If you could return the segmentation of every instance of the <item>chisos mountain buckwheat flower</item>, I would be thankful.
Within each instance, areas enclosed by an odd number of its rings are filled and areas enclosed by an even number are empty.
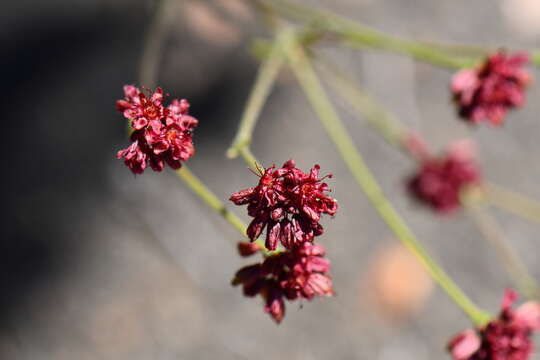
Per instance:
[[[262,262],[244,267],[237,272],[232,282],[234,286],[239,285],[243,286],[244,295],[252,297],[260,294],[265,302],[264,310],[279,324],[285,315],[285,300],[305,299],[310,301],[316,296],[333,296],[332,280],[328,275],[330,268],[330,262],[324,258],[325,252],[324,247],[308,242],[303,242],[285,251],[268,256]],[[242,256],[247,255],[240,250]]]
[[[319,165],[315,165],[308,174],[297,168],[293,160],[289,160],[280,169],[274,166],[260,170],[260,178],[259,183],[256,187],[243,190],[233,194],[229,199],[237,205],[248,205],[248,215],[254,218],[249,225],[247,231],[247,236],[253,241],[258,238],[266,227],[266,247],[270,250],[276,250],[279,241],[287,249],[297,244],[312,240],[323,233],[323,228],[319,223],[321,214],[328,214],[333,216],[337,210],[337,201],[325,194],[330,190],[327,184],[321,181],[326,177],[331,177],[331,174],[319,179]]]
[[[511,56],[502,50],[491,55],[478,67],[474,69],[464,69],[454,75],[451,82],[451,90],[460,116],[466,120],[476,124],[486,121],[494,125],[501,125],[508,110],[522,105],[525,101],[525,91],[530,81],[530,74],[523,68],[529,61],[528,55],[524,53],[517,53]]]
[[[134,130],[130,137],[132,144],[127,148],[118,152],[117,158],[123,158],[126,165],[134,174],[142,174],[148,164],[155,171],[162,171],[165,163],[174,169],[179,169],[184,161],[188,160],[195,152],[192,140],[192,131],[198,124],[198,120],[188,115],[189,103],[185,100],[173,100],[166,108],[163,104],[164,93],[161,88],[157,88],[151,96],[147,97],[144,92],[131,85],[124,86],[125,99],[116,101],[116,109],[131,121],[131,126]]]
[[[442,213],[449,212],[459,207],[461,192],[470,186],[478,185],[482,182],[479,168],[474,158],[474,153],[472,148],[472,144],[467,141],[460,141],[452,145],[447,153],[442,156],[427,156],[420,159],[420,166],[415,175],[410,178],[408,182],[408,188],[411,195],[419,201],[429,206],[438,212]]]
[[[478,329],[469,329],[455,336],[448,344],[448,349],[454,360],[527,360],[533,352],[533,343],[531,339],[532,334],[540,328],[540,303],[530,301],[513,310],[512,305],[518,296],[513,290],[506,290],[502,304],[500,314],[486,325]]]

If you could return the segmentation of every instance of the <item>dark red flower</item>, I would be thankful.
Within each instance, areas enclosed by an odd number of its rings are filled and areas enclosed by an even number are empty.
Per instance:
[[[540,304],[536,302],[525,303],[514,311],[511,307],[517,296],[515,292],[507,290],[504,296],[501,312],[498,317],[490,321],[486,326],[475,330],[469,329],[457,335],[449,342],[448,348],[454,360],[527,360],[533,351],[532,334],[540,328]]]
[[[335,215],[337,208],[337,201],[325,194],[330,191],[327,184],[321,181],[326,177],[318,178],[319,166],[315,165],[308,175],[297,168],[293,160],[289,160],[280,168],[271,167],[261,171],[259,183],[256,187],[243,190],[233,194],[230,198],[236,205],[248,205],[248,213],[253,219],[247,229],[247,235],[252,241],[258,238],[266,227],[266,247],[271,250],[276,250],[279,241],[284,247],[289,248],[301,242],[312,241],[314,237],[323,234],[323,228],[319,223],[321,214]]]
[[[487,121],[495,125],[501,125],[508,110],[522,105],[525,101],[525,90],[530,81],[530,75],[524,68],[529,59],[527,54],[521,53],[509,55],[502,50],[489,56],[484,63],[475,69],[464,69],[455,74],[451,82],[451,91],[461,117],[473,123],[478,123],[482,121]]]
[[[328,275],[330,264],[328,260],[324,258],[325,252],[323,247],[306,242],[284,252],[278,253],[265,258],[263,262],[244,267],[237,272],[232,282],[233,286],[243,284],[243,291],[246,296],[253,296],[260,294],[265,300],[265,311],[269,313],[276,322],[281,322],[285,313],[285,305],[284,300],[294,300],[300,298],[311,301],[315,296],[329,296],[333,295],[332,281]]]
[[[457,208],[460,204],[460,194],[467,187],[481,183],[481,178],[479,169],[474,159],[473,152],[469,142],[460,142],[453,145],[445,156],[438,157],[426,157],[421,160],[420,167],[415,175],[410,178],[408,182],[408,188],[413,197],[431,207],[435,210],[442,213],[451,211]]]
[[[168,107],[163,107],[163,91],[159,88],[149,97],[133,85],[124,86],[125,99],[117,101],[115,108],[131,121],[131,126],[134,130],[131,135],[132,145],[125,149],[118,152],[117,158],[123,158],[126,165],[136,174],[141,174],[149,163],[154,171],[162,171],[165,163],[174,169],[180,168],[182,163],[190,158],[195,151],[192,141],[191,131],[197,126],[198,120],[188,115],[189,103],[185,100],[173,100]]]

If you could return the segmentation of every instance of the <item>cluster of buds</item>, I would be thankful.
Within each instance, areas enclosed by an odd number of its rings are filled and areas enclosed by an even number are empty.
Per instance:
[[[257,239],[266,227],[266,247],[270,250],[275,250],[279,242],[286,248],[290,248],[298,244],[309,241],[323,233],[323,228],[319,222],[322,214],[334,215],[337,210],[337,201],[325,194],[329,189],[327,184],[321,181],[326,177],[318,178],[319,166],[315,165],[308,174],[297,168],[293,160],[289,160],[280,168],[272,167],[260,170],[260,180],[257,186],[234,193],[229,199],[237,205],[248,205],[248,215],[253,217],[247,231],[248,237],[253,241]]]
[[[131,137],[132,144],[127,148],[118,152],[117,158],[123,158],[126,165],[134,174],[142,174],[148,164],[155,171],[162,171],[165,163],[174,169],[179,169],[184,161],[188,160],[195,152],[192,140],[192,130],[197,126],[198,120],[188,115],[189,103],[185,100],[173,100],[167,108],[163,104],[163,92],[160,87],[149,97],[136,87],[131,85],[124,86],[125,99],[117,101],[116,106],[117,110],[130,120],[133,131]]]
[[[337,210],[337,201],[326,194],[330,189],[322,180],[332,175],[319,178],[319,166],[315,165],[308,174],[297,168],[293,160],[289,160],[280,168],[272,167],[260,170],[260,179],[257,186],[233,194],[230,199],[237,205],[248,205],[248,213],[253,219],[247,230],[248,237],[254,242],[266,230],[266,238],[265,245],[268,250],[276,250],[280,243],[284,250],[270,255],[261,263],[245,267],[238,271],[233,281],[233,285],[243,285],[245,295],[252,296],[259,294],[265,299],[265,309],[278,324],[283,319],[285,312],[285,299],[292,300],[300,298],[311,300],[316,296],[329,296],[333,294],[331,279],[328,275],[330,264],[324,257],[325,251],[320,245],[313,244],[314,237],[323,234],[323,228],[319,222],[322,214],[334,215]],[[249,255],[260,250],[257,244],[241,244],[239,248],[242,255]]]
[[[466,120],[476,124],[485,120],[494,125],[501,125],[508,110],[523,105],[525,101],[525,91],[530,81],[530,75],[524,68],[529,59],[527,54],[519,53],[511,56],[502,51],[489,55],[486,61],[477,68],[462,70],[455,74],[451,83],[451,90],[460,116]]]
[[[263,262],[244,267],[237,272],[232,282],[233,285],[242,285],[244,294],[251,297],[260,294],[265,301],[264,310],[279,324],[285,315],[285,304],[284,299],[293,300],[300,298],[311,300],[316,296],[333,296],[332,282],[328,274],[330,267],[329,261],[324,258],[325,252],[324,247],[308,242],[304,242],[288,250],[266,257]],[[241,243],[239,248],[243,248],[242,254],[246,255],[251,254],[259,250],[257,244]],[[250,252],[246,252],[247,247],[253,250]]]
[[[446,213],[456,209],[460,204],[461,197],[466,189],[480,184],[481,180],[480,170],[475,160],[472,144],[466,141],[460,141],[451,146],[447,153],[441,156],[426,156],[419,158],[420,166],[416,173],[408,180],[408,189],[412,196],[420,202],[430,207],[434,210],[440,213]]]
[[[500,314],[486,325],[478,329],[469,329],[457,335],[450,341],[448,348],[454,360],[527,360],[533,351],[533,343],[531,339],[532,334],[540,328],[540,304],[532,301],[524,304],[515,310],[511,307],[518,295],[512,290],[507,290],[503,300]]]

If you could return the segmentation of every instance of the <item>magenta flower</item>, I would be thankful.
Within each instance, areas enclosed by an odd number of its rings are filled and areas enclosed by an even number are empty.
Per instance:
[[[482,328],[473,330],[469,329],[457,335],[449,342],[448,348],[454,360],[527,360],[533,351],[533,343],[531,339],[532,334],[540,328],[540,304],[536,302],[525,303],[515,310],[511,308],[517,296],[515,292],[507,290],[504,296],[501,312],[498,317],[492,320]]]
[[[301,298],[310,301],[316,296],[329,296],[333,295],[332,281],[328,275],[330,264],[328,260],[324,258],[325,252],[323,247],[306,242],[284,252],[278,253],[265,258],[263,262],[244,267],[237,272],[232,282],[234,286],[242,284],[244,295],[252,297],[260,294],[265,301],[264,310],[279,324],[285,315],[285,299],[290,300]]]
[[[163,107],[163,92],[160,87],[148,98],[144,93],[134,86],[124,85],[125,100],[117,100],[116,109],[131,121],[131,126],[134,130],[130,137],[132,144],[127,148],[118,152],[117,158],[123,158],[126,165],[135,174],[143,173],[148,163],[154,171],[162,171],[166,162],[173,169],[179,169],[183,162],[189,159],[194,154],[195,150],[193,145],[191,132],[197,126],[198,120],[188,115],[189,103],[185,100],[173,100],[169,106]]]
[[[259,183],[256,187],[243,190],[233,194],[229,199],[237,205],[248,205],[248,215],[254,218],[247,229],[247,235],[252,241],[258,238],[266,227],[266,247],[271,250],[276,250],[279,241],[287,249],[297,244],[312,240],[323,233],[323,228],[319,223],[321,214],[328,214],[333,216],[337,210],[337,201],[325,194],[330,191],[327,184],[321,181],[326,177],[318,178],[319,166],[315,165],[308,175],[296,167],[294,160],[289,160],[280,168],[271,167],[261,171]]]
[[[530,74],[523,68],[529,61],[528,54],[518,53],[514,55],[508,55],[503,50],[489,56],[484,63],[475,69],[464,69],[454,75],[451,82],[451,90],[460,116],[469,121],[476,124],[482,121],[487,121],[494,125],[501,125],[508,110],[523,105],[525,101],[525,91],[530,81]]]
[[[471,145],[467,142],[458,142],[451,147],[446,155],[439,157],[425,157],[421,159],[420,167],[415,175],[410,178],[408,182],[408,188],[411,195],[419,201],[429,206],[438,212],[443,213],[449,212],[460,206],[460,194],[467,187],[480,184],[481,180],[480,171],[475,161]]]

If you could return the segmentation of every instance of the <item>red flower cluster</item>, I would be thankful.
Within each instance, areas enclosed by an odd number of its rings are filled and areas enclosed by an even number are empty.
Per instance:
[[[515,292],[507,290],[504,296],[500,315],[482,328],[474,330],[470,329],[459,334],[450,341],[448,348],[454,360],[527,360],[533,351],[533,344],[531,340],[532,333],[540,328],[540,304],[536,302],[527,302],[514,311],[511,307],[517,296]]]
[[[409,179],[408,186],[409,190],[413,197],[437,211],[442,213],[451,211],[457,208],[460,203],[460,193],[468,186],[479,184],[481,180],[480,172],[474,158],[470,143],[466,142],[458,142],[451,147],[447,154],[441,157],[426,157],[421,160],[421,164],[417,173]]]
[[[502,50],[488,57],[479,68],[462,70],[455,74],[451,83],[451,89],[461,117],[473,123],[478,123],[482,121],[487,121],[495,125],[501,125],[508,109],[520,106],[525,102],[525,90],[530,81],[530,75],[523,67],[529,62],[528,54],[520,53],[510,56]]]
[[[248,227],[247,234],[252,241],[258,238],[266,227],[266,247],[271,250],[276,250],[279,241],[286,248],[290,248],[295,245],[303,242],[312,241],[314,237],[323,234],[323,228],[319,223],[321,214],[335,215],[337,208],[337,201],[324,193],[329,191],[328,185],[318,178],[319,166],[315,165],[308,175],[296,167],[294,160],[289,160],[280,168],[271,167],[261,171],[259,183],[256,187],[243,190],[233,194],[229,199],[237,205],[248,205],[248,215],[254,218]]]
[[[191,131],[197,126],[198,120],[188,115],[189,103],[185,100],[173,100],[169,106],[163,107],[163,90],[159,88],[149,97],[133,85],[124,86],[125,100],[117,100],[116,107],[129,120],[134,131],[131,136],[132,144],[127,148],[118,152],[117,158],[123,158],[126,165],[136,174],[142,174],[149,163],[153,171],[162,171],[166,162],[173,169],[181,168],[182,162],[187,160],[194,154],[195,150],[192,141]]]
[[[311,300],[316,296],[333,296],[332,281],[327,274],[331,268],[328,260],[324,258],[325,252],[324,247],[308,242],[304,242],[288,251],[275,254],[265,258],[263,262],[244,267],[237,272],[232,282],[233,286],[243,284],[244,295],[252,297],[259,294],[266,300],[264,310],[279,324],[285,315],[285,304],[284,299],[293,300],[300,298]],[[239,249],[245,249],[249,247],[253,250],[247,253],[241,252],[244,256],[256,251],[256,244],[242,243]]]
[[[297,168],[293,160],[289,160],[280,168],[272,167],[260,170],[259,184],[255,187],[240,191],[232,195],[230,200],[239,205],[248,205],[248,214],[254,218],[247,229],[247,235],[253,241],[258,238],[266,227],[266,249],[275,250],[280,242],[285,251],[268,255],[262,263],[244,267],[237,272],[232,285],[243,285],[244,295],[249,296],[261,295],[265,301],[265,309],[278,324],[285,316],[285,299],[292,300],[300,298],[311,300],[316,296],[331,296],[333,292],[331,279],[328,275],[330,264],[324,257],[325,253],[324,248],[313,243],[314,237],[323,234],[323,229],[319,222],[322,214],[334,215],[337,210],[337,201],[325,194],[329,191],[328,185],[322,181],[325,177],[319,178],[319,166],[315,165],[308,174]],[[239,243],[239,251],[242,256],[248,256],[262,250],[258,243]]]

